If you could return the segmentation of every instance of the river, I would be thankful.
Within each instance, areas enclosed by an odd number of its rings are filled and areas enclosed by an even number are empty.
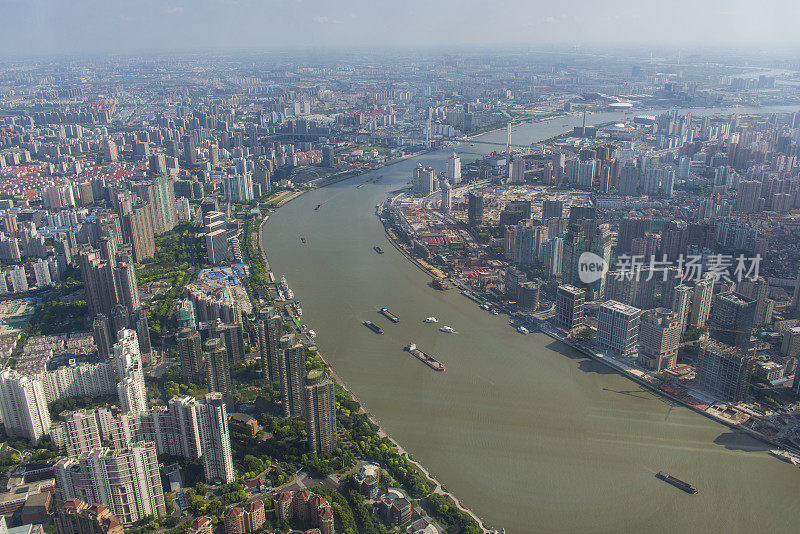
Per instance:
[[[413,158],[304,195],[282,207],[265,223],[262,240],[275,275],[284,275],[303,304],[303,321],[318,332],[318,345],[334,369],[382,426],[467,506],[494,528],[505,527],[509,533],[556,532],[761,532],[796,531],[800,523],[800,470],[769,456],[767,445],[672,404],[541,334],[518,335],[504,316],[492,316],[455,291],[439,292],[428,287],[429,278],[392,247],[375,215],[375,205],[409,181],[418,161],[443,171],[449,149]],[[557,135],[581,122],[580,115],[521,125],[514,130],[514,143],[532,143]],[[437,374],[401,349],[411,341],[444,362],[448,371]],[[697,486],[700,493],[691,496],[655,478],[662,469]],[[587,117],[587,124],[619,120],[630,113],[599,113]],[[467,162],[492,145],[459,146]],[[387,305],[402,321],[393,325],[376,311]],[[369,319],[384,327],[384,335],[376,335],[360,323]],[[484,135],[482,139],[505,142],[505,130]],[[457,334],[440,333],[437,326],[452,325]],[[357,185],[382,174],[382,180],[356,189]],[[437,316],[439,325],[423,324],[423,317]],[[386,252],[379,256],[371,248],[378,243]],[[696,115],[728,110],[691,110]],[[765,111],[796,111],[792,108],[774,108]]]

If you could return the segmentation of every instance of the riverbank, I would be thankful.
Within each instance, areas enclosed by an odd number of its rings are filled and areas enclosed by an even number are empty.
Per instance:
[[[580,343],[573,341],[558,332],[543,321],[540,325],[541,332],[598,362],[612,369],[626,378],[646,388],[651,392],[687,408],[713,421],[724,425],[730,428],[744,433],[767,444],[781,448],[789,449],[793,452],[800,453],[797,449],[786,444],[780,443],[761,433],[748,427],[719,415],[720,409],[713,413],[709,411],[714,405],[697,404],[690,391],[682,392],[682,397],[674,395],[663,389],[664,383],[657,383],[655,378],[645,372],[632,368],[610,356],[598,353],[591,348]]]
[[[364,404],[346,384],[316,345],[316,354],[328,369],[332,378],[360,407],[359,411],[366,416],[371,423],[376,426],[378,436],[389,440],[400,455],[421,472],[435,488],[430,492],[450,498],[457,508],[470,516],[474,520],[484,533],[495,532],[487,528],[482,520],[468,508],[454,495],[445,489],[441,483],[421,464],[415,460],[411,456],[384,428],[377,418],[366,409]],[[262,242],[263,228],[270,216],[264,216],[258,228],[259,238],[256,242],[268,270],[269,264],[266,252]],[[309,342],[313,343],[310,337]]]
[[[785,448],[794,452],[800,452],[790,445],[779,442],[745,424],[750,418],[742,422],[726,418],[722,415],[728,410],[728,405],[724,403],[702,401],[695,398],[690,390],[684,391],[680,389],[668,386],[658,378],[644,371],[632,367],[609,356],[601,354],[582,344],[574,341],[559,333],[542,319],[539,325],[540,330],[550,337],[578,351],[596,361],[601,363],[626,378],[646,388],[653,393],[688,408],[692,411],[735,430],[740,431],[767,444],[780,448]],[[404,257],[430,277],[435,278],[442,276],[441,272],[433,272],[433,268],[410,253],[381,217],[387,239]],[[462,291],[471,300],[480,303],[476,297]],[[451,284],[461,287],[456,281],[450,280]],[[504,310],[507,314],[512,315],[508,310]]]
[[[462,295],[429,290],[430,277],[386,248],[384,229],[376,224],[375,207],[406,185],[418,160],[442,170],[451,151],[446,149],[300,197],[271,217],[262,237],[273,273],[286,273],[293,290],[303,296],[304,320],[316,330],[318,345],[337,372],[390,434],[489,525],[513,532],[620,532],[631,528],[660,533],[689,531],[708,517],[708,510],[717,510],[718,530],[765,529],[771,531],[791,530],[800,518],[792,503],[798,473],[769,455],[769,446],[632,384],[614,371],[544,335],[521,335],[508,328],[507,316],[492,316]],[[518,127],[521,145],[556,135],[565,119]],[[399,349],[411,341],[431,352],[447,366],[447,373],[435,373]],[[697,496],[686,497],[653,477],[661,469],[675,474],[701,488]],[[430,315],[457,329],[461,335],[446,335],[421,320]],[[387,324],[376,311],[386,305],[402,320],[398,325]],[[384,327],[384,335],[373,335],[361,323],[368,318]],[[383,174],[379,183],[356,189],[356,185]],[[592,119],[599,123],[615,118],[601,114]],[[379,243],[388,253],[375,254],[374,245]],[[476,143],[477,153],[489,149]]]

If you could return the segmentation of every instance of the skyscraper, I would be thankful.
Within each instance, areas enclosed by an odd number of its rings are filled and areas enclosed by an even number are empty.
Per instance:
[[[143,367],[137,335],[135,331],[128,329],[121,329],[118,334],[118,341],[113,345],[114,358],[116,362],[119,381],[117,385],[117,391],[122,411],[136,413],[147,410],[148,406]]]
[[[734,293],[720,293],[713,298],[710,315],[710,323],[716,328],[711,330],[711,336],[720,341],[746,350],[752,347],[751,338],[757,302],[753,299]]]
[[[108,448],[94,449],[75,458],[64,458],[55,465],[56,492],[57,500],[62,503],[71,499],[80,498],[94,504],[101,504],[108,508],[123,524],[130,525],[146,517],[160,517],[167,515],[154,442],[138,442],[123,450],[112,450]]]
[[[238,323],[223,323],[218,319],[216,323],[213,323],[211,335],[221,338],[227,350],[228,358],[229,365],[243,364],[245,360],[244,333],[242,325]]]
[[[610,265],[611,253],[611,237],[609,228],[607,224],[597,224],[591,219],[585,219],[581,224],[573,223],[569,225],[563,242],[562,265],[562,276],[564,284],[587,288],[588,299],[600,299],[604,295],[606,278],[605,274],[591,284],[583,284],[580,278],[580,258],[586,252],[591,252],[602,258],[606,266]]]
[[[260,319],[257,325],[257,331],[261,360],[262,372],[265,378],[272,382],[280,382],[280,367],[279,363],[280,351],[280,339],[283,335],[283,322],[281,316],[275,312],[275,307],[268,307],[261,311]]]
[[[681,325],[681,333],[684,332],[688,323],[692,304],[693,289],[689,286],[685,285],[678,285],[673,289],[672,309],[677,315]]]
[[[753,367],[753,357],[746,352],[738,348],[710,339],[703,353],[701,364],[697,370],[699,386],[721,397],[730,402],[738,402],[746,400],[747,392]]]
[[[334,384],[325,374],[323,370],[313,370],[306,376],[304,392],[305,412],[307,420],[307,433],[309,450],[316,455],[323,454],[336,448],[337,444]]]
[[[633,239],[645,236],[650,227],[650,220],[643,218],[630,218],[626,217],[620,221],[617,242],[616,254],[630,251]]]
[[[619,356],[628,357],[636,354],[638,342],[640,321],[642,310],[616,301],[610,300],[605,302],[600,306],[598,316],[597,341],[600,346]]]
[[[223,398],[221,393],[209,393],[201,405],[202,423],[200,434],[202,441],[202,458],[206,480],[219,483],[229,483],[235,481],[235,473],[233,465],[231,444],[228,426],[228,416]]]
[[[112,351],[112,347],[116,336],[112,334],[109,320],[106,315],[100,314],[94,318],[92,328],[94,345],[97,347],[98,357],[102,360],[106,360],[110,358]]]
[[[193,166],[197,164],[197,151],[195,145],[194,137],[191,135],[183,135],[183,141],[184,159],[189,166]]]
[[[8,436],[26,438],[33,443],[37,441],[49,432],[51,422],[48,409],[44,390],[40,381],[20,374],[12,369],[6,368],[0,372],[0,415],[4,424],[5,431]]]
[[[561,275],[563,248],[563,238],[559,237],[552,237],[541,244],[541,261],[544,268],[544,272],[547,277],[553,277]]]
[[[682,324],[677,314],[668,308],[660,308],[646,312],[642,315],[639,330],[639,353],[638,360],[644,367],[658,372],[676,367],[677,361],[678,348],[680,343],[681,329]]]
[[[696,283],[693,290],[689,324],[696,328],[705,326],[707,320],[709,315],[713,296],[714,279],[709,276],[705,276]]]
[[[450,184],[445,180],[443,180],[440,187],[441,191],[442,198],[440,208],[443,213],[449,213],[452,208],[452,188]]]
[[[473,192],[468,193],[468,224],[471,226],[479,226],[483,223],[484,209],[484,200],[483,195]]]
[[[552,218],[559,218],[563,217],[563,201],[559,200],[543,200],[542,217],[542,221]]]
[[[247,172],[223,177],[223,186],[225,194],[230,202],[245,203],[249,202],[253,200],[253,185],[251,173]]]
[[[414,169],[413,178],[413,190],[415,193],[426,194],[432,193],[436,187],[436,173],[434,169],[430,167],[423,167],[421,163]]]
[[[555,320],[557,325],[569,331],[583,323],[584,307],[586,294],[586,290],[570,285],[560,285],[557,290],[556,303],[556,313]]]
[[[125,238],[125,242],[131,244],[134,258],[137,262],[141,262],[147,258],[153,257],[155,250],[155,246],[152,210],[150,204],[139,204],[125,208],[122,215],[122,220],[123,234]]]
[[[76,457],[83,453],[88,453],[93,449],[102,447],[100,431],[97,416],[94,410],[81,410],[69,414],[64,421],[64,434],[66,438],[66,449],[69,456]]]
[[[204,349],[206,361],[208,385],[209,391],[219,392],[226,394],[230,392],[231,385],[230,368],[227,349],[222,339],[217,337],[213,337],[206,340],[204,344]]]
[[[305,352],[304,345],[296,343],[294,334],[288,334],[280,337],[280,354],[279,361],[280,383],[283,407],[285,417],[298,417],[303,415],[303,404],[302,400],[304,381],[306,375]]]
[[[767,281],[764,277],[759,276],[756,280],[746,278],[737,284],[736,288],[736,292],[743,296],[751,298],[756,301],[756,306],[754,320],[754,325],[761,325],[771,322],[772,316],[772,312],[768,297],[769,289],[769,285]]]
[[[197,383],[200,378],[204,376],[205,367],[204,356],[202,350],[200,333],[192,328],[184,328],[177,333],[176,338],[176,342],[181,364],[181,375],[185,381]]]
[[[458,155],[454,151],[448,159],[446,167],[446,177],[450,184],[455,185],[459,184],[461,181],[461,161]]]

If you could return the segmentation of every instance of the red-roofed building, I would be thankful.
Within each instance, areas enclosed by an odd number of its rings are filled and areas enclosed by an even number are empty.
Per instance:
[[[213,524],[210,518],[206,516],[202,516],[193,520],[191,527],[187,532],[187,534],[213,534]]]
[[[293,497],[291,492],[283,492],[276,497],[274,502],[275,514],[277,519],[288,519],[293,516],[292,511],[292,505]]]
[[[312,515],[312,511],[310,506],[310,502],[312,499],[312,493],[306,489],[295,493],[293,501],[294,514],[293,515],[302,521],[309,521]]]
[[[224,522],[225,534],[245,534],[245,524],[244,513],[242,509],[237,507],[227,509],[224,515]]]
[[[90,506],[78,499],[65,501],[55,521],[58,534],[81,534],[85,533],[98,534],[123,534],[124,530],[120,522],[104,505],[94,505]]]
[[[265,522],[266,518],[264,505],[261,500],[256,500],[247,504],[244,511],[245,519],[245,526],[246,532],[254,532],[260,528]]]
[[[334,516],[330,506],[326,506],[328,507],[323,508],[318,520],[318,523],[323,534],[334,534]]]

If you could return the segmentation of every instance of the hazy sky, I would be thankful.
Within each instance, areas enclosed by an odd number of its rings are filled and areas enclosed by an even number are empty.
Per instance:
[[[198,49],[280,48],[334,46],[420,45],[586,43],[642,43],[681,44],[758,42],[781,44],[800,44],[800,0],[565,0],[544,2],[533,0],[194,0],[0,0],[0,55],[77,53],[117,53]]]

